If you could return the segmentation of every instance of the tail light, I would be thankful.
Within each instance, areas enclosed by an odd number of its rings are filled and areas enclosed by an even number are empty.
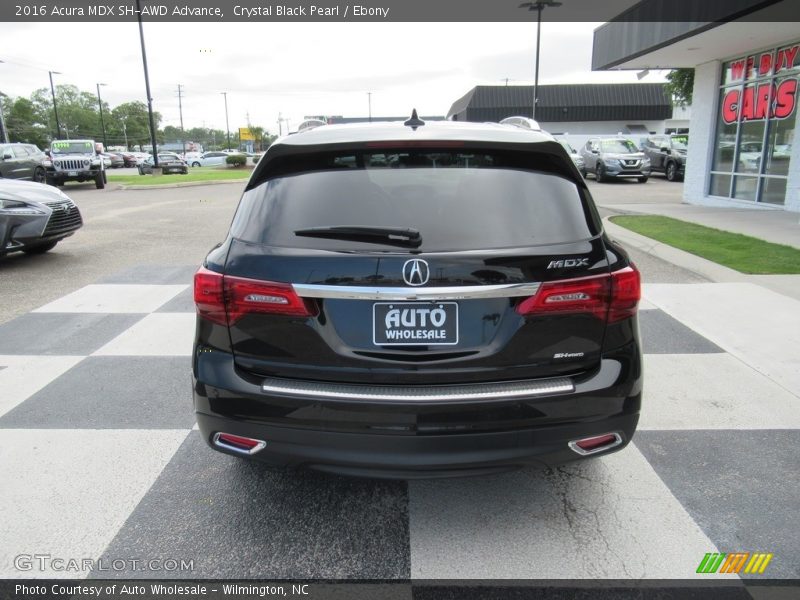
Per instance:
[[[200,317],[215,323],[226,325],[227,321],[224,298],[223,283],[223,276],[220,274],[201,267],[196,273],[194,279],[194,300],[197,310],[197,312]]]
[[[640,276],[635,267],[630,266],[610,274],[567,280],[544,283],[535,296],[526,299],[516,306],[516,311],[521,315],[564,314],[590,314],[599,319],[615,322],[633,316],[636,312],[640,295]]]
[[[311,300],[304,300],[298,296],[291,285],[287,284],[225,276],[224,281],[225,294],[229,323],[233,324],[244,315],[250,313],[261,313],[303,317],[315,316],[316,312],[316,307]]]
[[[226,276],[201,267],[194,276],[194,299],[199,317],[223,325],[234,325],[244,314],[256,313],[303,317],[315,316],[317,309],[313,301],[300,298],[289,284],[279,283]]]

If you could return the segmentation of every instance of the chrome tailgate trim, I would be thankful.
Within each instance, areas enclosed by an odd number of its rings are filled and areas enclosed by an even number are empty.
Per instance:
[[[432,301],[445,300],[458,300],[484,298],[496,298],[530,296],[536,295],[542,283],[531,283],[467,286],[425,287],[419,288],[397,287],[338,286],[330,285],[308,284],[293,284],[294,291],[301,297],[314,298],[397,301],[406,300],[428,300]]]
[[[524,381],[433,386],[393,386],[313,382],[272,378],[266,378],[262,385],[262,392],[293,396],[322,398],[345,401],[350,400],[369,400],[381,402],[448,402],[478,400],[495,400],[571,393],[576,389],[570,378],[553,378],[537,381]]]

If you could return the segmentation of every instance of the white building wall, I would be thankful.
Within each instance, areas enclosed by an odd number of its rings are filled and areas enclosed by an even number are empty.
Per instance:
[[[721,75],[721,61],[713,61],[696,66],[692,100],[692,113],[683,192],[684,201],[693,204],[720,204],[720,201],[710,201],[707,193],[713,156],[713,143],[717,113],[717,105],[719,94],[719,83]],[[729,201],[725,201],[725,205],[729,205]]]

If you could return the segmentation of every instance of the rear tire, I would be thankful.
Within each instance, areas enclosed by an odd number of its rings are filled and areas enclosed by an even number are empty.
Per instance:
[[[598,164],[596,168],[596,181],[599,183],[606,182],[607,178],[605,174],[605,169],[602,164]]]
[[[669,162],[666,168],[665,176],[668,181],[673,182],[678,180],[677,171],[677,165],[673,162]]]
[[[33,181],[37,183],[46,183],[46,174],[44,169],[38,166],[34,171],[33,177]]]
[[[100,173],[95,177],[95,181],[96,189],[104,189],[105,185],[105,177],[104,173]]]
[[[199,162],[193,162],[192,165],[192,167],[199,167],[201,166]]]
[[[57,245],[58,241],[53,241],[47,243],[29,247],[24,248],[23,252],[27,254],[32,255],[42,254],[47,252],[52,249]]]

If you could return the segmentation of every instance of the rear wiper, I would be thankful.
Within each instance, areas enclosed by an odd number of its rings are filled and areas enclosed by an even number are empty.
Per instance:
[[[422,238],[419,231],[409,228],[342,226],[323,226],[300,229],[293,231],[298,236],[327,238],[357,241],[368,243],[380,243],[417,248],[422,244]]]

